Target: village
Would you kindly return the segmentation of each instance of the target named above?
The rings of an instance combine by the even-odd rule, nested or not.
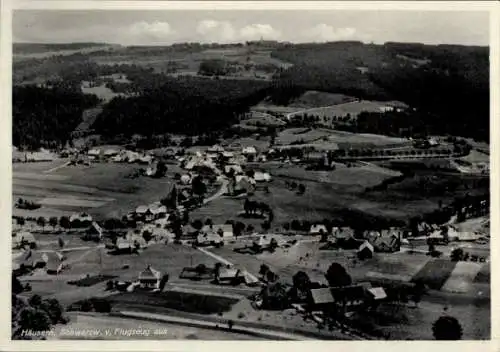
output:
[[[308,222],[292,221],[288,226],[271,228],[274,216],[272,207],[264,202],[252,200],[255,193],[266,194],[275,180],[270,173],[258,168],[259,163],[270,162],[288,164],[295,162],[283,155],[275,156],[273,149],[260,154],[254,146],[236,148],[215,145],[207,148],[194,148],[188,153],[168,148],[159,158],[152,152],[139,152],[114,148],[66,149],[59,154],[65,168],[79,167],[84,169],[96,164],[125,163],[140,166],[125,177],[165,178],[167,168],[176,165],[180,171],[174,174],[168,194],[155,202],[136,206],[120,218],[96,219],[86,211],[59,217],[13,217],[13,272],[23,284],[25,292],[37,292],[38,285],[49,286],[62,280],[73,286],[95,288],[90,290],[51,294],[56,297],[61,296],[71,310],[93,310],[88,300],[103,297],[112,304],[125,309],[137,308],[142,294],[150,295],[173,291],[189,295],[216,295],[224,297],[239,294],[240,300],[250,300],[253,310],[285,311],[291,309],[304,318],[309,317],[304,334],[320,325],[319,335],[328,336],[321,327],[347,335],[365,338],[376,328],[358,326],[362,312],[375,310],[381,305],[401,304],[409,299],[418,304],[424,295],[432,296],[434,291],[469,297],[486,294],[486,288],[477,279],[489,266],[488,199],[470,197],[463,200],[460,207],[449,207],[449,219],[435,223],[421,221],[404,227],[370,228],[363,230],[333,221]],[[243,205],[239,213],[243,220],[214,223],[212,219],[195,219],[192,214],[220,198],[238,199]],[[173,271],[166,263],[157,264],[171,251],[184,252]],[[254,218],[261,222],[261,228],[242,222]],[[17,199],[16,207],[26,208],[29,200]],[[296,184],[297,194],[308,192],[303,184]],[[326,152],[319,160],[319,165],[329,165]],[[386,271],[370,270],[370,265],[386,267]]]

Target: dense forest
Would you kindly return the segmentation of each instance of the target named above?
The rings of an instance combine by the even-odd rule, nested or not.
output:
[[[422,116],[433,116],[425,121],[431,130],[485,140],[489,140],[489,51],[487,47],[473,47],[442,45],[434,46],[419,44],[389,43],[382,45],[367,45],[356,42],[336,42],[338,43],[290,45],[273,50],[272,57],[295,64],[290,69],[277,73],[275,77],[276,85],[283,87],[275,102],[285,103],[305,90],[317,90],[348,94],[367,99],[386,100],[400,100],[417,109]]]
[[[116,64],[102,65],[92,61],[92,53],[75,53],[70,55],[14,61],[13,72],[14,83],[40,81],[55,89],[14,88],[14,142],[33,144],[37,140],[56,138],[59,142],[68,138],[68,131],[78,123],[82,109],[96,104],[95,97],[84,97],[81,93],[81,81],[90,81],[98,85],[104,83],[115,92],[133,93],[131,97],[118,97],[107,104],[93,127],[99,132],[109,136],[117,134],[179,132],[194,134],[224,129],[237,122],[238,116],[266,97],[278,105],[285,105],[308,90],[342,93],[364,99],[403,101],[415,109],[408,114],[362,114],[357,124],[345,127],[360,132],[376,132],[395,135],[409,129],[421,133],[453,134],[489,141],[489,51],[487,47],[433,46],[419,44],[387,43],[383,45],[364,44],[359,42],[340,42],[317,44],[289,44],[272,42],[267,44],[273,58],[292,63],[293,67],[277,70],[272,82],[192,77],[172,77],[154,72],[152,67],[129,64]],[[208,48],[195,43],[184,43],[166,47],[119,47],[107,55],[138,53],[145,55],[174,52],[182,58],[183,53],[194,52]],[[107,81],[101,77],[117,73],[125,76],[130,83]],[[221,62],[206,60],[202,68],[217,72]]]
[[[41,88],[33,86],[13,87],[13,144],[16,146],[24,146],[31,149],[43,146],[46,141],[64,145],[69,138],[70,134],[76,127],[80,123],[83,110],[95,106],[99,101],[97,97],[93,95],[86,95],[60,89],[53,89]]]
[[[94,129],[106,136],[112,136],[118,134],[131,135],[135,133],[150,135],[157,133],[184,133],[193,135],[225,129],[237,122],[240,114],[248,111],[249,107],[256,104],[267,96],[269,92],[268,84],[256,81],[239,81],[195,78],[173,79],[164,77],[165,82],[162,86],[146,89],[141,96],[125,98],[116,97],[106,105],[103,111],[94,124]]]

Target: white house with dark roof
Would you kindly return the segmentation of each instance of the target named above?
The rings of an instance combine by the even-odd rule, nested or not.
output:
[[[200,233],[207,234],[212,233],[217,234],[224,238],[231,238],[234,236],[232,224],[221,224],[219,225],[204,225],[201,230]]]
[[[327,234],[328,232],[326,226],[322,224],[315,224],[311,226],[309,233],[312,235],[318,235],[322,233]]]
[[[160,285],[161,277],[161,272],[158,271],[151,267],[151,265],[148,265],[144,270],[139,273],[138,279],[140,287],[144,289],[158,289]]]

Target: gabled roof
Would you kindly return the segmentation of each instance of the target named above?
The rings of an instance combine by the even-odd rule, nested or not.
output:
[[[234,278],[240,276],[241,272],[240,270],[233,268],[221,268],[219,275],[219,278]]]
[[[336,302],[340,302],[345,300],[349,301],[350,300],[355,300],[364,299],[366,296],[366,292],[365,288],[361,285],[355,285],[351,286],[339,287],[334,287],[330,288],[333,297]]]
[[[136,208],[135,212],[140,214],[145,213],[149,210],[148,206],[144,205],[141,205]]]
[[[146,269],[139,273],[139,280],[148,279],[154,279],[159,280],[161,276],[161,273],[153,268],[149,265],[146,268]]]
[[[327,229],[325,225],[319,224],[313,224],[310,229],[310,233],[320,233],[322,230],[325,234],[327,233]]]
[[[366,249],[371,250],[369,251],[374,252],[374,247],[367,241],[366,241],[362,243],[358,250],[358,251],[362,251]]]
[[[255,171],[254,177],[253,177],[255,181],[260,182],[267,182],[271,181],[271,175],[268,173],[257,171],[256,173]]]
[[[245,154],[256,154],[257,152],[256,148],[253,146],[247,146],[242,149],[242,153]]]
[[[375,300],[378,300],[387,298],[387,295],[385,291],[382,287],[376,287],[374,288],[370,288],[367,290],[369,294],[371,294]]]
[[[330,288],[320,288],[316,289],[311,289],[311,297],[314,304],[318,304],[333,303],[334,301]]]

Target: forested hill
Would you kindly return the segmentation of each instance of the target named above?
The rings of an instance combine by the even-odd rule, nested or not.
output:
[[[435,115],[436,130],[485,140],[489,140],[489,48],[452,45],[439,45],[435,46],[409,43],[387,43],[383,45],[364,44],[359,42],[337,42],[322,44],[292,44],[279,47],[272,52],[272,57],[295,64],[294,66],[276,75],[275,81],[283,88],[279,97],[281,104],[307,90],[316,90],[351,94],[365,99],[400,100],[423,112]]]
[[[95,106],[98,102],[98,98],[93,95],[86,95],[72,91],[61,89],[54,89],[42,88],[34,86],[13,87],[13,144],[16,146],[25,146],[31,149],[37,148],[46,144],[60,144],[64,145],[69,138],[70,134],[80,122],[82,117],[82,112],[86,109]]]
[[[203,78],[189,78],[185,79],[171,79],[164,81],[163,85],[147,89],[141,96],[125,98],[116,97],[106,105],[94,124],[93,128],[104,135],[111,136],[118,134],[131,135],[135,133],[149,135],[168,132],[173,133],[198,134],[225,129],[237,121],[238,115],[247,111],[253,105],[264,99],[269,93],[269,84],[265,82],[238,80],[215,80]]]

